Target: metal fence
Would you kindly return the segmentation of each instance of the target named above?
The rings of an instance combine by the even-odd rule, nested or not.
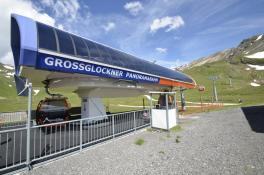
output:
[[[0,113],[0,129],[14,127],[12,126],[24,125],[26,124],[27,116],[27,112],[23,111],[19,112],[10,112]]]
[[[39,125],[27,127],[11,129],[0,131],[0,174],[27,166],[28,163],[32,164],[75,151],[80,150],[91,145],[101,142],[144,127],[149,126],[150,122],[150,116],[149,109],[144,110],[101,116],[91,118],[87,118],[56,123],[51,124]],[[27,148],[27,138],[30,138],[29,150]],[[29,129],[30,136],[27,135],[27,129]],[[27,157],[30,157],[30,162],[27,162]]]

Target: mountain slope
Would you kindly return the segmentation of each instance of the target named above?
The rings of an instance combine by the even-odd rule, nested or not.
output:
[[[211,101],[213,95],[212,90],[212,82],[209,78],[209,76],[217,76],[220,78],[216,82],[219,100],[224,102],[237,103],[240,99],[244,100],[242,105],[253,105],[257,104],[264,103],[264,86],[258,81],[263,79],[264,75],[264,71],[257,71],[253,69],[247,70],[247,66],[243,64],[234,65],[229,63],[225,61],[219,61],[212,63],[208,63],[204,65],[188,69],[188,70],[183,71],[191,76],[196,80],[197,84],[205,86],[206,90],[203,94],[203,99],[207,101]],[[186,99],[190,101],[200,101],[200,96],[198,91],[195,89],[186,91]],[[252,83],[255,83],[259,85],[258,87],[252,86]],[[232,86],[229,85],[230,78],[232,82]]]
[[[6,65],[4,65],[0,64],[0,83],[1,87],[0,90],[0,99],[5,99],[13,96],[14,93],[15,95],[15,90],[14,85],[15,87],[13,76],[14,72],[14,68],[10,66]]]
[[[203,96],[204,100],[211,101],[212,97],[212,82],[209,78],[209,76],[218,76],[219,78],[216,83],[219,99],[225,102],[237,103],[241,98],[243,102],[242,105],[252,105],[264,103],[264,67],[262,64],[262,60],[264,60],[264,53],[262,59],[262,54],[264,50],[264,39],[263,35],[258,35],[252,37],[248,39],[243,40],[237,47],[218,52],[210,56],[199,59],[181,68],[187,74],[193,77],[199,85],[203,85],[207,88]],[[186,96],[188,100],[195,101],[200,101],[200,96],[197,90],[190,90],[186,92]],[[232,85],[231,87],[230,80]]]
[[[262,60],[261,57],[255,58],[254,57],[254,54],[263,52],[264,50],[264,36],[262,33],[261,35],[257,35],[244,40],[240,43],[237,47],[224,50],[211,55],[206,57],[203,57],[192,62],[186,65],[184,65],[178,68],[178,69],[183,70],[194,67],[201,66],[207,63],[212,63],[218,61],[224,60],[232,64],[236,64],[241,62],[245,64],[247,63],[254,64],[264,64],[264,52],[263,55]],[[252,56],[253,56],[253,57],[249,57]]]

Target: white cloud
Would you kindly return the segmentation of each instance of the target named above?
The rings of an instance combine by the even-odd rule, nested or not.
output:
[[[164,60],[160,59],[157,59],[155,64],[156,64],[169,68],[175,68],[180,66],[183,65],[187,64],[187,62],[179,59],[168,59]],[[170,61],[171,60],[173,61]]]
[[[62,1],[56,0],[43,0],[41,1],[42,5],[43,5],[52,9],[56,18],[63,18],[67,19],[72,20],[76,19],[77,14],[80,7],[78,0],[60,0]]]
[[[124,5],[124,8],[129,11],[130,14],[134,16],[136,16],[142,9],[143,11],[143,7],[141,3],[142,2],[136,1],[132,2],[129,2]]]
[[[70,1],[57,1],[54,6],[55,13],[57,17],[61,17],[68,16],[72,19],[75,19],[77,14],[77,12],[80,6],[79,5],[78,1],[76,0],[72,0]]]
[[[175,16],[173,17],[167,16],[165,17],[158,19],[160,18],[158,18],[154,20],[153,21],[151,25],[150,26],[150,30],[151,32],[155,32],[160,29],[163,28],[167,28],[166,31],[167,32],[171,31],[172,30],[178,29],[180,27],[184,25],[184,22],[181,16]]]
[[[167,48],[161,48],[159,47],[155,49],[157,52],[162,53],[167,53]]]
[[[54,1],[52,0],[41,0],[41,3],[46,6],[50,6],[54,5]]]
[[[174,36],[173,39],[178,40],[182,39],[181,38],[180,36]]]
[[[32,3],[31,1],[17,0],[1,0],[0,21],[1,21],[0,30],[1,35],[0,36],[0,51],[1,49],[0,56],[0,62],[7,64],[13,64],[13,58],[10,47],[10,21],[11,13],[15,13],[28,17],[32,18],[43,23],[51,25],[55,25],[55,21],[52,17],[45,13],[40,13],[37,9]]]
[[[14,62],[12,58],[13,58],[12,52],[10,51],[8,51],[4,56],[0,58],[0,62],[5,63],[3,64],[14,65]]]
[[[102,26],[105,31],[108,32],[111,30],[113,30],[115,27],[116,26],[115,23],[111,22],[108,22],[107,25],[104,25]]]
[[[57,28],[58,26],[58,29],[63,30],[64,28],[65,27],[61,24],[58,24]]]

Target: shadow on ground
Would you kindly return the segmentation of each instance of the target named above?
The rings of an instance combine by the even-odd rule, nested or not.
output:
[[[264,133],[264,106],[252,106],[250,107],[243,107],[241,108],[252,130],[259,133]]]

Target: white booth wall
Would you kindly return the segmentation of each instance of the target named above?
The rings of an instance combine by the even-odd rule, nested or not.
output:
[[[153,109],[151,110],[152,120],[152,127],[162,129],[166,129],[164,130],[170,129],[175,126],[177,125],[177,112],[176,108],[172,109],[168,109],[168,123],[167,120],[166,113],[166,109]],[[168,124],[168,128],[167,126]]]

